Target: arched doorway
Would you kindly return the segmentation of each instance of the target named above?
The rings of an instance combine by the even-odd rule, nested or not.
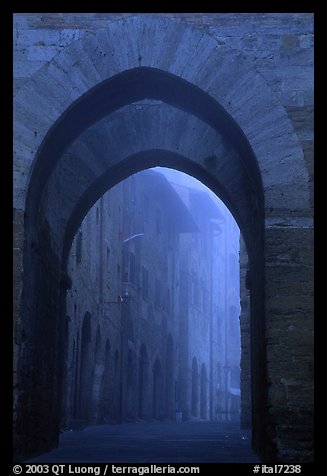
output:
[[[94,180],[94,176],[92,177],[93,183],[80,197],[71,211],[64,234],[61,237],[57,236],[62,245],[62,259],[61,270],[54,268],[53,273],[59,273],[62,277],[63,286],[66,285],[66,265],[71,242],[77,225],[94,201],[98,198],[100,194],[125,177],[139,169],[146,168],[153,165],[165,165],[172,166],[177,169],[185,171],[198,178],[203,182],[209,185],[212,189],[221,194],[227,203],[232,207],[232,201],[224,187],[219,184],[210,174],[209,169],[207,170],[198,164],[193,162],[188,158],[178,153],[164,150],[154,149],[150,149],[133,155],[110,167]],[[43,213],[39,213],[36,218],[32,212],[30,216],[31,236],[35,236],[35,233],[39,228],[40,232],[37,242],[41,239],[43,247],[46,247],[50,240],[49,231],[41,231],[46,224],[42,219]],[[242,209],[248,200],[253,200],[248,196],[240,196],[241,186],[237,187],[239,197],[234,203],[234,211],[239,220],[242,221]],[[263,234],[258,229],[255,233],[251,234],[251,238],[248,233],[245,235],[247,242],[254,237],[257,242]],[[256,244],[257,250],[255,257],[258,266],[263,257],[260,253],[262,242]],[[35,271],[39,266],[43,267],[44,263],[38,258],[32,261]],[[76,157],[81,157],[80,153],[80,138],[72,146],[72,151],[76,146],[79,150],[76,154]],[[258,293],[258,305],[260,302],[259,298],[261,291],[262,279],[253,292]],[[148,74],[153,77],[155,84],[157,73],[147,69],[145,77]],[[56,182],[59,178],[56,171],[48,184],[52,188],[51,182]],[[238,165],[239,172],[238,177],[244,176],[243,165]],[[262,227],[263,222],[260,220],[254,220],[255,227]],[[31,201],[28,201],[32,211],[35,197],[31,194]],[[183,114],[177,113],[178,121],[185,121]],[[69,187],[74,193],[77,192],[79,185]],[[71,157],[70,153],[63,160],[65,167],[68,165],[67,158]],[[243,218],[246,222],[250,207],[248,207]],[[254,209],[259,214],[263,211],[260,207]],[[53,253],[50,247],[44,254]],[[253,208],[251,207],[251,224],[253,219]],[[49,204],[47,201],[44,211],[48,210]],[[167,87],[173,85],[169,78]],[[99,161],[101,155],[98,150],[97,156]],[[33,226],[34,219],[39,223]],[[219,106],[216,111],[221,113]],[[259,197],[255,202],[260,203]],[[30,281],[26,289],[31,285]],[[61,292],[65,292],[64,286]],[[247,223],[247,226],[254,226]],[[108,127],[105,122],[104,127]],[[257,362],[262,362],[259,358]],[[152,125],[157,121],[151,122]],[[48,147],[52,148],[51,143]]]
[[[73,236],[77,225],[89,208],[100,195],[111,186],[137,170],[155,165],[167,165],[186,172],[198,178],[222,196],[225,200],[234,210],[235,215],[242,222],[242,209],[247,201],[252,200],[249,196],[244,195],[240,197],[241,186],[237,187],[239,196],[234,203],[235,207],[225,188],[212,177],[209,171],[210,167],[204,167],[192,161],[188,158],[178,153],[160,149],[151,149],[134,154],[118,163],[113,165],[106,170],[94,180],[94,175],[92,185],[81,195],[71,211],[64,234],[58,238],[62,245],[62,271],[53,269],[54,273],[59,272],[65,285],[67,280],[64,278],[68,254]],[[34,227],[33,224],[33,215],[31,212],[31,234],[34,235],[37,229],[42,229],[45,224],[41,219],[42,213],[39,213],[35,220],[40,223]],[[81,157],[80,150],[80,138],[72,144],[72,150],[73,156]],[[263,258],[259,251],[262,245],[262,241],[261,244],[257,243],[257,252],[255,255],[255,259],[258,265]],[[246,233],[247,242],[255,237],[256,242],[263,235],[259,230],[251,235],[251,239]],[[157,73],[159,78],[161,73],[155,72],[147,69],[145,79],[148,75],[153,78],[155,84]],[[238,176],[245,178],[243,165],[238,165],[239,172]],[[56,182],[59,178],[56,171],[48,184],[52,188],[51,182]],[[45,235],[42,239],[43,247],[49,242],[49,235]],[[177,113],[177,117],[178,121],[185,122],[184,114]],[[34,207],[33,203],[35,198],[31,194],[31,201],[28,201],[31,211]],[[260,220],[255,220],[254,227],[262,227],[263,222]],[[259,299],[262,280],[255,289]],[[63,160],[65,167],[68,165],[67,159],[71,156],[70,151]],[[37,268],[38,264],[42,267],[42,261],[35,260],[33,267]],[[76,183],[76,187],[72,186],[73,193],[78,193],[77,188],[80,186]],[[173,84],[168,76],[167,88],[173,86]],[[255,208],[257,214],[263,213],[261,207]],[[253,220],[253,208],[251,208],[251,224]],[[97,152],[98,161],[101,156],[100,151]],[[48,209],[49,203],[45,203],[45,210]],[[218,106],[217,111],[221,115],[221,110]],[[107,125],[106,121],[103,125],[106,130]],[[244,224],[248,218],[244,216]],[[73,152],[73,151],[77,147],[79,151]],[[259,197],[255,202],[260,203]],[[152,120],[151,125],[157,122]],[[199,124],[200,131],[203,125]],[[245,215],[249,213],[249,211],[245,211]],[[53,251],[47,250],[51,254]],[[48,147],[52,148],[51,143]],[[210,162],[211,161],[207,161],[207,166]],[[248,222],[246,226],[250,226]],[[62,292],[65,292],[64,287]]]

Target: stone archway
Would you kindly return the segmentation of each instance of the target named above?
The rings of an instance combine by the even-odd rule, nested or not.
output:
[[[16,173],[21,178],[15,185],[16,221],[23,231],[18,239],[18,269],[22,266],[25,271],[23,286],[19,272],[15,273],[17,295],[15,352],[17,356],[18,386],[25,387],[26,393],[17,399],[17,456],[51,448],[57,442],[58,426],[55,422],[49,427],[42,415],[49,413],[50,400],[58,399],[61,362],[57,351],[63,330],[59,317],[64,313],[65,290],[69,284],[65,264],[70,244],[80,220],[96,200],[100,184],[104,191],[132,173],[152,165],[167,165],[189,173],[202,181],[223,199],[235,216],[246,242],[250,261],[253,382],[254,446],[258,452],[267,454],[271,451],[274,422],[267,423],[266,349],[265,345],[264,244],[266,239],[268,258],[276,255],[272,237],[280,237],[280,221],[292,223],[292,231],[298,227],[293,212],[307,209],[309,201],[308,181],[301,147],[285,112],[253,65],[238,53],[216,43],[212,38],[188,27],[151,15],[140,15],[123,22],[113,23],[106,29],[84,36],[58,55],[31,78],[29,85],[15,96],[15,155]],[[46,350],[41,338],[44,334],[54,336],[49,354],[45,359],[39,359]],[[276,389],[279,385],[274,375],[273,358],[267,360],[271,368],[270,385]],[[44,405],[30,412],[39,393],[43,394]],[[45,374],[49,368],[54,370],[54,380],[48,384]],[[31,363],[42,360],[35,373],[31,375]],[[34,442],[26,444],[26,434],[35,434]],[[35,433],[36,422],[43,422],[46,427]],[[292,232],[294,248],[300,245]],[[36,381],[36,385],[29,387],[28,380]],[[147,103],[154,111],[143,110]],[[270,274],[266,286],[275,279]],[[22,334],[27,335],[27,344],[22,341]],[[102,61],[104,55],[111,57],[110,61]],[[266,233],[264,237],[264,218],[266,218]],[[41,279],[45,275],[49,276],[47,282]],[[147,48],[142,48],[145,37]],[[193,55],[185,54],[191,48]]]

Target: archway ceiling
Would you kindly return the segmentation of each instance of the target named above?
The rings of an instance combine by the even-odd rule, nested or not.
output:
[[[169,165],[181,170],[181,163],[175,157],[179,156],[192,163],[205,173],[213,175],[221,186],[216,191],[239,220],[246,222],[250,220],[247,212],[251,207],[251,201],[255,195],[255,191],[250,189],[248,173],[238,152],[230,141],[203,121],[188,113],[160,101],[145,100],[125,106],[94,124],[83,132],[70,146],[61,157],[47,185],[43,198],[44,211],[56,240],[60,243],[69,221],[74,220],[74,231],[89,209],[101,195],[119,180],[129,175],[128,169],[124,170],[122,162],[129,158],[129,164],[136,171],[151,165]],[[115,175],[115,167],[121,167],[119,177]],[[143,153],[144,165],[134,157],[141,157]],[[144,163],[144,153],[148,160]]]

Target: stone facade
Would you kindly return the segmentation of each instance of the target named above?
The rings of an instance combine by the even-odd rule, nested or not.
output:
[[[162,174],[153,171],[137,173],[113,188],[98,201],[84,219],[72,245],[68,268],[72,285],[67,295],[66,333],[62,425],[64,429],[78,428],[91,424],[157,419],[212,420],[239,419],[239,367],[240,363],[238,269],[238,230],[233,218],[220,201],[216,205],[206,192],[183,186],[182,192],[183,200]]]
[[[313,13],[217,13],[109,14],[20,13],[14,15],[14,257],[14,365],[15,459],[52,448],[57,442],[60,423],[60,400],[62,381],[62,345],[66,322],[65,296],[69,281],[67,274],[67,260],[73,238],[87,212],[106,191],[122,180],[143,169],[160,165],[183,171],[199,179],[223,200],[233,214],[241,230],[248,256],[247,290],[249,299],[251,391],[253,447],[266,461],[303,462],[313,460],[313,336]],[[89,317],[85,322],[84,339],[89,336]]]

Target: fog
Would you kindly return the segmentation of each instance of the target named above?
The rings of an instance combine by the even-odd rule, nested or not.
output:
[[[157,167],[133,175],[110,190],[95,204],[84,219],[72,245],[69,263],[69,272],[73,285],[67,296],[66,305],[69,322],[66,327],[65,370],[62,423],[63,429],[74,429],[92,424],[144,421],[202,422],[207,421],[240,421],[240,302],[239,229],[233,217],[220,199],[210,190],[194,178],[172,169]]]

